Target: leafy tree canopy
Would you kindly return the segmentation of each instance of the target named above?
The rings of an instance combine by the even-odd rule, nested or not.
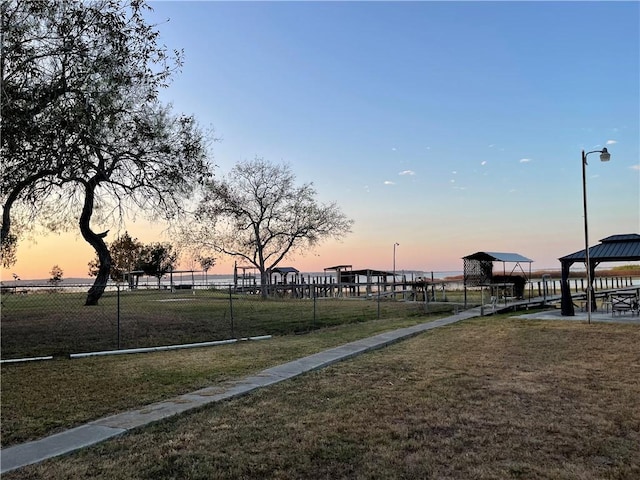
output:
[[[63,278],[63,271],[57,264],[52,267],[52,268],[50,272],[50,276],[49,283],[55,286],[57,286],[62,282]]]
[[[211,176],[207,155],[207,138],[192,116],[174,114],[170,105],[164,105],[157,99],[160,89],[167,87],[172,76],[181,66],[182,52],[169,50],[158,42],[159,32],[145,21],[142,13],[149,8],[143,0],[62,0],[52,1],[8,0],[1,3],[2,52],[0,63],[2,78],[1,104],[2,116],[1,154],[3,159],[1,198],[3,211],[0,238],[5,266],[15,261],[15,248],[22,229],[31,228],[39,222],[56,231],[76,221],[83,237],[95,250],[99,259],[98,274],[86,300],[87,305],[96,304],[104,291],[111,267],[111,258],[104,240],[106,232],[95,231],[95,222],[105,225],[122,219],[124,213],[131,210],[170,220],[180,216],[186,199]],[[12,228],[12,218],[16,213],[20,218],[18,229]]]
[[[141,253],[139,267],[146,275],[155,276],[158,280],[158,287],[160,284],[160,279],[176,267],[178,254],[170,243],[156,242],[143,247]]]
[[[129,279],[130,272],[140,270],[140,263],[143,244],[137,238],[133,238],[126,232],[108,245],[109,251],[112,261],[111,265],[110,278],[115,281],[120,282]],[[89,275],[94,276],[98,275],[100,262],[97,256],[89,263]]]

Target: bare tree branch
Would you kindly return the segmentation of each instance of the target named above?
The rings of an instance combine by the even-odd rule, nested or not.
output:
[[[311,184],[295,187],[295,176],[287,166],[272,164],[261,158],[237,164],[226,178],[209,182],[195,215],[195,220],[183,228],[183,238],[193,246],[245,260],[257,268],[261,274],[262,294],[267,295],[270,278],[268,272],[293,253],[310,250],[322,241],[331,238],[340,238],[351,231],[352,221],[343,214],[335,203],[326,205],[316,202],[316,193]]]

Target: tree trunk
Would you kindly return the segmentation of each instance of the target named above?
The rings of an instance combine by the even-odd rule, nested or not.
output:
[[[95,190],[100,180],[98,176],[94,176],[90,181],[85,183],[85,196],[83,208],[79,221],[80,229],[83,237],[95,250],[99,260],[98,272],[95,280],[86,297],[85,306],[97,305],[99,300],[104,292],[108,282],[111,266],[111,256],[107,246],[103,239],[107,232],[97,234],[91,230],[90,222],[93,211],[95,196]]]
[[[264,299],[268,298],[269,290],[269,277],[266,270],[261,268],[260,272],[261,276],[261,282],[260,286],[261,296]]]

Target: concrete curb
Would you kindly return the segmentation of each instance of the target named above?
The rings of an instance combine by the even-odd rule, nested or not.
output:
[[[197,348],[226,345],[228,344],[247,341],[254,341],[270,339],[272,335],[262,335],[264,336],[247,337],[205,342],[148,347],[125,349],[100,351],[80,353],[73,353],[68,355],[68,359],[76,359],[97,356],[107,356],[129,354],[146,353],[170,350]],[[54,360],[54,356],[41,356],[39,357],[32,357],[0,360],[0,365],[12,363],[22,363],[36,361]]]

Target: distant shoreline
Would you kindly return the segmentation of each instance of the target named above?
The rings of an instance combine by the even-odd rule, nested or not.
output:
[[[234,277],[233,273],[225,274],[205,274],[200,271],[186,272],[181,270],[181,273],[173,273],[173,282],[186,283],[192,280],[200,285],[206,282],[213,285],[218,284],[233,284]],[[461,270],[437,271],[398,270],[397,276],[404,275],[407,279],[419,277],[432,277],[438,281],[462,281],[465,273]],[[615,267],[607,269],[596,270],[596,277],[640,277],[640,265],[631,265],[623,267]],[[50,282],[47,278],[35,279],[17,279],[9,278],[1,280],[2,286],[9,286],[19,285],[23,286],[34,285],[46,285]],[[65,286],[77,285],[81,286],[93,284],[95,278],[87,277],[73,277],[63,279],[60,285]],[[555,269],[540,269],[531,271],[531,279],[537,279],[545,275],[549,275],[553,278],[559,279],[561,275],[561,268]],[[306,279],[311,278],[335,277],[336,272],[300,272],[299,275]],[[584,277],[586,271],[583,269],[570,272],[569,278]],[[147,284],[158,282],[155,277],[146,276],[141,278],[142,283]],[[160,282],[165,284],[171,277],[167,273]],[[511,275],[517,275],[522,272],[514,271]]]

